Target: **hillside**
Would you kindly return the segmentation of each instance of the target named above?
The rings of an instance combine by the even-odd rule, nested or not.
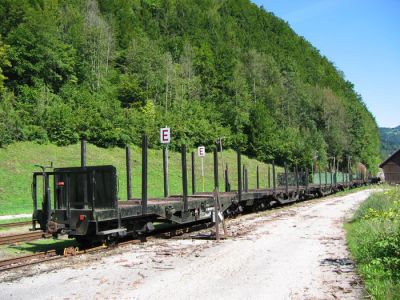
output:
[[[191,148],[203,144],[213,146],[218,137],[223,137],[226,147],[240,146],[245,153],[264,161],[274,159],[281,163],[286,160],[291,164],[310,165],[316,151],[323,165],[327,165],[329,157],[341,158],[345,165],[348,154],[354,162],[362,162],[374,171],[379,161],[379,136],[377,124],[353,86],[334,65],[306,40],[295,33],[287,23],[247,0],[203,1],[175,0],[2,0],[0,4],[0,125],[0,148],[16,141],[50,142],[59,145],[70,145],[83,138],[101,147],[123,146],[127,144],[139,144],[141,135],[145,133],[149,135],[151,148],[158,148],[158,131],[161,126],[171,126],[173,138],[171,148],[176,150],[184,142]]]
[[[400,149],[400,126],[399,126],[395,128],[380,128],[381,144],[381,155],[383,159],[385,159],[394,152]]]
[[[76,144],[63,147],[52,145],[41,145],[31,142],[13,143],[5,149],[0,149],[0,215],[12,213],[21,213],[32,212],[32,199],[31,194],[32,172],[41,170],[34,165],[49,165],[51,160],[55,167],[63,167],[80,166],[80,145]],[[106,149],[87,144],[87,165],[114,165],[117,169],[119,188],[118,195],[121,200],[127,199],[126,187],[125,150],[117,147],[113,147]],[[148,157],[149,168],[148,181],[149,197],[159,197],[163,196],[162,150],[149,150]],[[181,167],[181,158],[180,153],[170,151],[169,155],[170,189],[170,195],[182,194]],[[263,187],[267,187],[267,165],[252,159],[242,156],[242,162],[248,168],[249,188],[256,188],[256,169],[258,164],[260,170],[260,183]],[[131,149],[133,196],[137,198],[141,197],[141,149],[134,146]],[[233,189],[237,189],[236,160],[236,153],[230,150],[224,152],[224,162],[228,164],[230,169],[230,182]],[[213,191],[213,159],[211,154],[207,154],[205,158],[205,191]],[[202,191],[201,164],[197,157],[196,170],[196,181],[197,191]],[[190,158],[188,154],[188,176],[189,192],[191,192],[191,167]],[[220,177],[221,188],[224,189],[222,171]],[[39,182],[38,187],[42,186]]]

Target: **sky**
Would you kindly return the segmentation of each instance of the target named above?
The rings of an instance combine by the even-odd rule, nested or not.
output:
[[[253,2],[286,21],[298,35],[303,36],[312,44],[340,70],[344,72],[345,78],[354,84],[356,92],[361,95],[368,108],[375,117],[379,127],[395,127],[400,125],[400,0],[252,0]]]

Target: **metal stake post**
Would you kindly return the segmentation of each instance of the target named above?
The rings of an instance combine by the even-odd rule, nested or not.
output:
[[[148,173],[147,175],[148,169],[148,157],[147,153],[148,147],[148,141],[147,136],[143,136],[142,141],[142,193],[141,197],[142,213],[144,216],[147,212],[147,208],[148,194],[147,195],[148,189],[148,181],[147,183],[148,177]]]
[[[309,181],[309,176],[308,169],[306,166],[305,171],[305,177],[306,189],[306,193],[308,193]]]
[[[244,187],[245,192],[248,192],[248,171],[246,167],[244,170],[244,174],[245,188]]]
[[[81,141],[81,167],[86,167],[86,142],[83,138]]]
[[[272,168],[273,172],[273,191],[275,195],[276,189],[276,172],[275,167],[275,163],[274,161],[272,162],[273,166],[273,170]]]
[[[126,165],[127,183],[127,198],[128,200],[132,199],[132,187],[131,168],[131,156],[130,147],[128,146],[126,146]]]
[[[192,182],[192,194],[195,194],[196,192],[196,186],[195,169],[195,154],[193,151],[191,154],[191,166]]]
[[[243,181],[243,191],[246,191],[245,182],[246,184],[245,170],[245,166],[243,163],[243,170],[242,168],[243,175],[242,173]]]
[[[319,181],[319,187],[321,188],[322,183],[321,176],[320,165],[318,162],[318,167]]]
[[[223,137],[222,137],[218,138],[221,154],[221,170],[225,169],[224,168],[224,162],[223,147],[223,142],[222,144]],[[223,175],[224,177],[224,172]],[[224,178],[225,180],[225,177]]]
[[[260,177],[259,174],[260,176],[259,171],[259,167],[257,164],[256,175],[257,175],[256,178],[257,176],[256,181],[257,185],[257,189],[258,191],[260,187],[260,183],[259,181]]]
[[[288,169],[286,161],[284,164],[285,174],[285,188],[286,194],[288,197]]]
[[[242,197],[242,185],[241,168],[241,153],[239,147],[237,150],[237,163],[238,181],[238,194],[239,202],[241,201]]]
[[[219,186],[218,169],[218,157],[217,148],[214,148],[213,154],[214,162],[214,188],[218,188]]]
[[[270,166],[268,166],[268,189],[271,188],[271,177],[270,170]]]
[[[82,179],[83,191],[83,197],[85,205],[85,207],[88,200],[88,184],[87,180],[88,174],[84,173],[82,175],[83,181]],[[81,142],[81,166],[82,168],[86,167],[86,141],[82,139]]]
[[[226,164],[225,175],[225,192],[230,192],[229,174],[229,171],[228,164]]]
[[[183,209],[185,213],[188,211],[188,197],[187,176],[187,171],[186,152],[186,145],[182,145],[181,151],[182,167],[182,185],[183,195],[182,193],[183,201],[183,205],[184,205]]]

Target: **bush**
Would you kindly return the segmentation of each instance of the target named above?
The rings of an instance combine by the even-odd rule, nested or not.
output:
[[[23,139],[27,141],[33,141],[38,143],[41,144],[48,142],[48,138],[46,130],[39,126],[33,125],[27,125],[23,127],[22,131]]]
[[[400,295],[400,198],[399,189],[395,188],[383,193],[378,193],[373,195],[362,204],[355,214],[351,223],[347,228],[347,236],[352,254],[356,260],[358,269],[362,277],[364,278],[367,291],[376,299],[397,299]]]

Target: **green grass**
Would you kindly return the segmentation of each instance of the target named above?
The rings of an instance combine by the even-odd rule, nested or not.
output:
[[[6,148],[0,150],[0,215],[19,213],[32,213],[31,187],[32,172],[40,170],[33,165],[49,165],[51,160],[55,167],[65,167],[80,166],[80,144],[63,147],[59,147],[51,144],[41,145],[31,142],[22,142],[10,145]],[[116,166],[119,179],[119,196],[121,200],[126,199],[126,183],[125,150],[121,148],[111,148],[105,149],[87,143],[87,165],[112,165]],[[148,155],[148,191],[149,197],[161,197],[163,193],[162,151],[150,149]],[[180,153],[169,151],[169,185],[171,195],[182,193],[181,172],[181,157]],[[260,187],[267,187],[267,165],[256,160],[247,158],[243,154],[242,161],[248,168],[249,180],[249,188],[256,188],[256,166],[260,166]],[[133,196],[139,198],[141,191],[141,149],[135,146],[131,146],[132,168]],[[230,171],[230,180],[232,189],[237,189],[236,153],[232,150],[224,151],[224,162],[228,163]],[[213,160],[211,152],[206,154],[205,161],[205,191],[213,191]],[[197,191],[202,191],[201,166],[200,159],[196,156],[196,181]],[[191,173],[190,152],[187,156],[188,170],[189,192],[191,191]],[[224,187],[220,160],[219,167],[219,178],[221,190]],[[38,182],[38,187],[42,186]]]
[[[348,243],[352,255],[356,261],[358,271],[365,283],[366,290],[370,297],[374,299],[400,299],[400,192],[399,188],[391,188],[390,190],[374,194],[365,201],[355,213],[351,222],[345,225]]]

